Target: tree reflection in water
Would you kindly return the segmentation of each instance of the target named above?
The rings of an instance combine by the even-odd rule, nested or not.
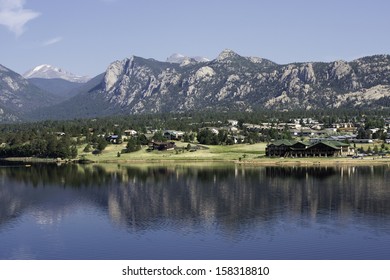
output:
[[[221,227],[229,231],[239,230],[252,224],[271,221],[281,216],[304,216],[313,219],[335,213],[340,217],[347,217],[353,214],[381,216],[390,216],[389,168],[385,166],[331,167],[245,167],[231,165],[210,167],[188,166],[144,166],[140,167],[113,165],[106,166],[92,165],[34,165],[29,168],[23,167],[0,167],[1,186],[0,191],[0,226],[21,215],[25,209],[45,204],[46,210],[61,213],[75,201],[93,205],[107,212],[114,223],[132,230],[142,230],[159,227],[161,223],[179,223],[183,226],[195,227],[200,222]],[[59,203],[52,203],[47,207],[49,201],[56,201]]]

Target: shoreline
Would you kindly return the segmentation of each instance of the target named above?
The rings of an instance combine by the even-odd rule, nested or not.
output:
[[[136,165],[153,164],[151,165],[160,164],[182,164],[186,165],[199,164],[233,164],[243,166],[357,166],[386,165],[390,166],[390,157],[383,158],[377,157],[353,158],[268,158],[264,157],[253,159],[244,160],[214,159],[201,158],[183,159],[161,159],[157,158],[153,159],[114,159],[94,160],[88,159],[84,160],[79,158],[77,159],[52,159],[44,158],[22,157],[14,157],[10,158],[0,158],[1,162],[31,164],[50,164],[54,163],[61,164],[113,164],[132,164]]]

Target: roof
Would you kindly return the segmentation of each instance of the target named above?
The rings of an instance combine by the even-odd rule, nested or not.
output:
[[[318,145],[324,145],[336,150],[340,150],[342,146],[343,147],[347,147],[350,145],[349,144],[337,141],[330,141],[326,140],[313,143],[306,143],[308,142],[290,140],[282,139],[283,140],[278,140],[274,142],[269,144],[270,145],[279,146],[283,146],[283,145],[288,147],[292,150],[297,150],[308,149],[314,147]],[[304,149],[303,147],[299,146],[304,146]]]
[[[269,144],[270,145],[280,146],[282,145],[289,146],[293,146],[297,144],[303,144],[305,146],[309,146],[310,144],[306,142],[300,141],[290,140],[284,139],[280,139],[282,140],[278,140]]]
[[[319,141],[321,142],[317,142],[311,145],[310,147],[313,147],[317,145],[321,144],[325,145],[334,149],[338,149],[338,150],[342,147],[346,147],[350,145],[348,144],[337,141]]]
[[[115,139],[119,138],[119,135],[111,135],[107,137],[110,139]]]
[[[283,145],[287,146],[291,146],[295,144],[296,142],[297,144],[297,141],[282,139],[283,140],[278,140],[269,144],[270,145],[279,146]]]

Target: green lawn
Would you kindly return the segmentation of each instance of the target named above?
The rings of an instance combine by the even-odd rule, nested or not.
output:
[[[79,157],[83,156],[87,159],[98,162],[115,161],[157,161],[161,160],[184,161],[198,161],[216,160],[225,161],[244,160],[251,160],[263,155],[264,156],[266,144],[264,143],[252,144],[254,145],[246,144],[240,144],[228,146],[203,146],[207,148],[191,152],[184,149],[180,152],[175,150],[169,151],[154,151],[148,152],[144,146],[140,151],[122,154],[121,152],[125,147],[126,143],[118,145],[108,145],[106,149],[99,155],[94,155],[91,153],[82,152],[84,147],[79,147]],[[179,148],[183,148],[187,147],[187,143],[178,142],[177,145]],[[121,153],[120,157],[117,157],[118,152]]]
[[[188,143],[176,142],[178,148],[184,148],[180,152],[176,150],[166,151],[154,151],[148,152],[145,145],[140,151],[122,154],[121,151],[125,148],[126,144],[115,145],[111,144],[99,155],[94,155],[91,153],[84,153],[82,149],[86,146],[79,147],[79,158],[84,157],[84,158],[98,163],[131,162],[152,162],[178,162],[182,163],[209,162],[235,162],[239,161],[243,163],[275,164],[330,164],[330,165],[343,163],[360,164],[371,164],[374,162],[368,158],[364,160],[357,160],[350,158],[303,158],[299,159],[295,158],[268,158],[264,156],[265,152],[266,143],[248,144],[239,144],[228,146],[202,146],[206,148],[191,152],[186,150]],[[389,162],[388,158],[384,159],[376,159],[376,162]],[[369,144],[363,144],[364,149],[368,148]],[[118,152],[121,153],[119,158],[117,156]],[[371,148],[375,145],[370,144]],[[357,145],[358,149],[361,145]]]

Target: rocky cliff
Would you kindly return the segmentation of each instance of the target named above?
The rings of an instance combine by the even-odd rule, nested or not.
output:
[[[141,113],[197,111],[206,109],[219,110],[241,110],[250,111],[260,109],[291,110],[296,109],[317,109],[354,107],[367,109],[390,108],[390,55],[379,55],[361,58],[350,62],[345,61],[292,63],[285,65],[280,65],[266,59],[255,57],[243,57],[230,50],[224,50],[215,60],[200,62],[192,59],[185,59],[178,63],[163,62],[134,56],[120,61],[113,62],[101,76],[95,78],[90,88],[86,89],[73,99],[54,108],[44,118],[50,118],[63,115],[67,117],[83,117],[83,112],[88,112],[88,117],[115,114],[134,114]]]
[[[112,106],[129,113],[197,110],[207,108],[251,110],[258,108],[279,109],[312,109],[328,107],[335,108],[347,106],[362,107],[388,107],[390,95],[390,55],[380,55],[358,59],[351,62],[339,61],[328,63],[294,63],[286,65],[279,65],[265,59],[250,57],[243,57],[229,50],[225,50],[214,60],[207,62],[193,62],[182,64],[167,63],[135,57],[112,63],[106,71],[102,85],[98,90],[99,94]]]

